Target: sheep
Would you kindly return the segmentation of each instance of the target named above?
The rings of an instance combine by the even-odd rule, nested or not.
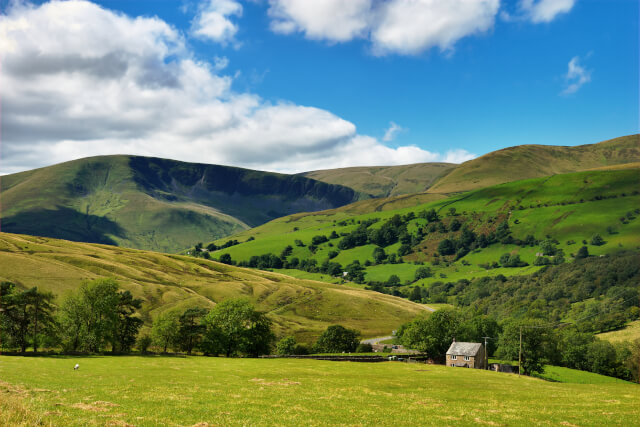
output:
[[[74,370],[78,370],[79,368],[79,364],[77,364],[74,366]]]

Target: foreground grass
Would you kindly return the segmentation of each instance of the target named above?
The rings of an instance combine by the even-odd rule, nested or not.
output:
[[[275,424],[298,425],[342,424],[391,425],[425,424],[498,425],[546,424],[582,425],[633,425],[640,418],[640,393],[637,385],[621,383],[592,385],[552,383],[533,378],[484,371],[392,362],[374,364],[284,359],[270,360],[244,359],[135,357],[36,358],[0,357],[0,419],[4,424],[103,425],[199,425]],[[81,364],[79,372],[72,369],[75,363]]]

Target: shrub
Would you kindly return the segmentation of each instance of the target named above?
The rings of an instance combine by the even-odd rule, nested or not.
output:
[[[373,352],[373,349],[371,344],[367,343],[361,343],[357,346],[356,351],[356,353],[369,353]]]
[[[590,244],[596,246],[600,246],[605,244],[606,243],[602,237],[598,234],[595,234],[591,239]]]

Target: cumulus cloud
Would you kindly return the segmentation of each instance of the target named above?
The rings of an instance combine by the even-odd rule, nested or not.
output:
[[[449,153],[443,155],[413,146],[390,148],[374,138],[358,134],[356,126],[326,110],[284,102],[269,103],[252,93],[238,93],[232,89],[233,77],[221,75],[228,61],[219,57],[211,63],[198,60],[185,42],[183,34],[157,17],[131,17],[111,11],[86,1],[48,2],[38,6],[17,4],[0,17],[0,57],[3,67],[0,83],[2,90],[2,145],[0,173],[9,173],[87,156],[113,154],[147,155],[197,162],[227,164],[274,171],[291,172],[356,165],[389,165],[449,159]]]
[[[580,63],[580,58],[577,56],[571,59],[568,64],[568,69],[565,77],[566,87],[561,93],[565,95],[571,94],[576,92],[585,84],[591,80],[591,71],[583,67]]]
[[[307,38],[339,42],[344,42],[360,37],[369,39],[372,44],[373,52],[379,55],[384,55],[392,53],[410,55],[417,54],[436,46],[444,50],[451,49],[458,40],[469,35],[485,32],[492,28],[499,8],[500,0],[389,0],[384,2],[371,0],[351,0],[347,2],[340,0],[269,0],[272,29],[276,32],[288,34],[301,31]]]
[[[312,1],[304,0],[270,0],[269,15],[271,19],[271,28],[274,32],[288,34],[295,32],[301,32],[311,39],[322,39],[337,42],[342,42],[364,36],[369,24],[372,0],[316,0]]]
[[[576,0],[520,0],[520,7],[528,19],[535,23],[550,22],[558,15],[569,12],[573,7]]]
[[[197,15],[192,23],[192,31],[194,35],[199,37],[223,44],[231,42],[237,43],[234,38],[238,30],[238,26],[230,18],[234,16],[241,16],[243,11],[242,5],[238,1],[230,0],[208,0],[201,6]]]

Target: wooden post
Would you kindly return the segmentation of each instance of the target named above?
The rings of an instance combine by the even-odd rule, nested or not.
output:
[[[519,363],[518,376],[522,375],[521,374],[522,353],[522,325],[520,328],[520,337],[519,356]]]

